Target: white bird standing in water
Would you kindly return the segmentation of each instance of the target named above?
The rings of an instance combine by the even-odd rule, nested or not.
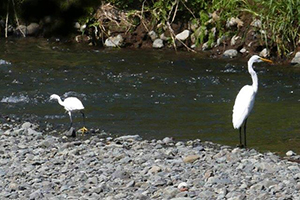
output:
[[[70,118],[70,128],[71,128],[73,123],[72,118],[72,112],[76,111],[80,111],[81,113],[82,114],[84,127],[80,129],[83,133],[87,132],[87,130],[85,127],[85,116],[83,111],[84,107],[82,103],[78,98],[74,97],[70,97],[66,98],[63,102],[61,99],[57,94],[53,94],[50,96],[50,100],[56,99],[61,106],[63,106],[66,111],[67,111]]]
[[[272,63],[272,61],[267,59],[262,58],[256,55],[254,55],[249,59],[248,64],[248,72],[250,73],[252,80],[252,85],[245,85],[239,92],[236,98],[235,103],[233,109],[232,121],[234,129],[239,129],[240,143],[239,147],[246,147],[246,126],[248,117],[250,113],[253,108],[256,94],[258,90],[258,78],[256,73],[253,69],[252,65],[256,62],[260,62],[264,61],[267,62]],[[242,144],[242,139],[241,132],[242,126],[244,123],[244,144]]]

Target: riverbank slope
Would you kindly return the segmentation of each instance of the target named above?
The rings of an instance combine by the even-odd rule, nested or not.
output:
[[[134,0],[130,1],[114,0],[81,2],[77,1],[54,1],[46,0],[41,3],[29,0],[13,3],[7,1],[0,4],[0,24],[0,36],[5,37],[15,36],[20,37],[40,37],[53,38],[59,41],[63,38],[72,41],[100,47],[129,48],[155,48],[160,49],[164,48],[183,49],[194,52],[210,52],[212,57],[248,57],[254,54],[258,54],[263,57],[271,57],[281,62],[290,62],[300,49],[299,26],[300,13],[298,8],[300,3],[294,0],[283,2],[266,1],[262,2],[252,1],[194,1],[172,0],[147,1]],[[295,64],[300,63],[300,52],[298,58],[291,63]],[[45,9],[48,12],[40,12]]]
[[[162,140],[144,140],[136,135],[123,136],[116,138],[105,138],[95,135],[87,139],[78,138],[72,139],[61,136],[53,136],[38,131],[36,124],[26,122],[21,125],[16,125],[12,127],[7,126],[0,129],[0,192],[1,199],[146,199],[241,199],[300,199],[300,168],[298,163],[285,160],[271,153],[260,153],[252,149],[246,149],[233,148],[196,140],[186,142],[174,141],[169,137]]]

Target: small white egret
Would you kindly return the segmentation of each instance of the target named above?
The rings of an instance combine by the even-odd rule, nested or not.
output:
[[[258,88],[258,79],[257,75],[252,66],[254,62],[260,62],[264,61],[267,62],[272,63],[272,61],[264,58],[262,58],[256,55],[253,55],[248,61],[248,72],[250,73],[252,80],[252,85],[246,85],[241,89],[236,97],[235,102],[233,109],[232,121],[234,129],[239,129],[240,143],[239,147],[246,147],[246,126],[248,117],[254,105],[255,98]],[[244,123],[244,144],[242,144],[242,139],[241,132],[242,126]]]
[[[70,128],[71,128],[73,123],[72,118],[72,112],[76,111],[80,111],[81,113],[82,114],[84,127],[80,129],[83,133],[87,132],[87,130],[85,127],[85,116],[83,111],[84,107],[82,103],[78,98],[74,97],[70,97],[66,98],[63,102],[61,99],[57,94],[53,94],[50,96],[50,100],[56,99],[60,105],[64,107],[64,108],[67,112],[70,118]]]

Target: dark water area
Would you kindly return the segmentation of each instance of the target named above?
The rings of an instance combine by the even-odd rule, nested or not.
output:
[[[49,123],[63,132],[69,125],[69,117],[57,102],[49,100],[50,95],[54,93],[60,95],[63,99],[69,96],[75,96],[82,100],[87,118],[86,123],[88,128],[101,129],[114,135],[139,134],[145,139],[161,139],[167,136],[180,140],[200,139],[233,146],[239,143],[238,130],[233,129],[231,121],[232,109],[236,95],[243,85],[252,83],[247,70],[246,60],[238,59],[214,59],[204,55],[185,52],[176,52],[168,50],[98,49],[77,44],[70,44],[50,43],[45,40],[29,39],[19,39],[10,41],[0,40],[0,58],[11,63],[0,65],[0,107],[2,115],[29,116],[43,125]],[[248,120],[248,146],[263,151],[270,151],[282,154],[291,149],[300,154],[300,108],[300,69],[290,66],[271,65],[263,63],[255,64],[259,80],[259,88],[254,108]],[[74,115],[74,126],[79,129],[82,125],[80,113]]]

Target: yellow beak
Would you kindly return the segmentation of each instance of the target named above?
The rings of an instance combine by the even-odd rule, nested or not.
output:
[[[260,58],[262,61],[266,62],[273,63],[273,61],[269,60],[270,59]]]

